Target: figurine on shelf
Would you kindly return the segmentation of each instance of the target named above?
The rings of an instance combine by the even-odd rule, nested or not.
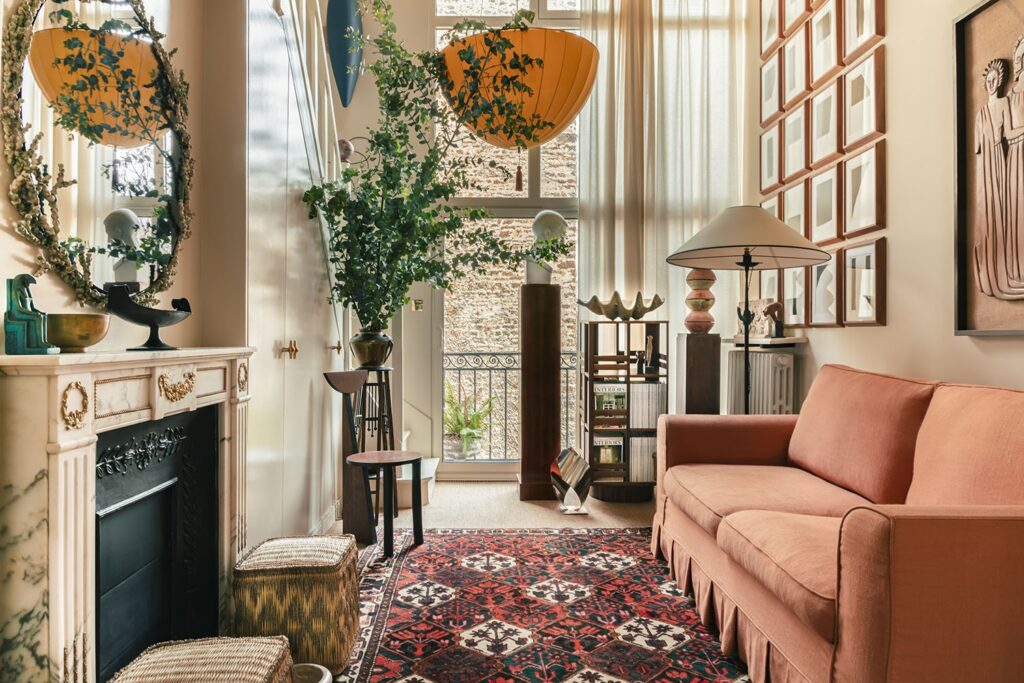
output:
[[[783,319],[784,305],[780,302],[774,302],[764,309],[763,314],[772,321],[770,337],[777,339],[784,337],[784,326]]]
[[[59,354],[60,348],[48,343],[46,331],[46,315],[35,307],[29,286],[37,282],[33,275],[23,274],[7,280],[7,310],[4,317],[4,325],[6,353],[12,355],[44,355]]]
[[[535,244],[564,238],[567,232],[568,224],[565,218],[555,211],[545,210],[537,214],[532,227],[535,237]],[[527,257],[526,262],[526,284],[551,284],[553,269],[550,264],[535,261]]]
[[[712,285],[716,282],[716,276],[713,271],[704,269],[694,269],[686,276],[686,282],[691,289],[686,298],[686,304],[690,311],[685,320],[684,325],[688,332],[692,334],[708,334],[714,326],[715,320],[710,312],[715,303],[715,298],[711,290]]]

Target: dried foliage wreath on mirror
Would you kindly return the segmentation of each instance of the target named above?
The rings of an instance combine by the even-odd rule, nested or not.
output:
[[[105,308],[108,294],[91,280],[92,254],[83,250],[72,254],[62,243],[57,193],[75,183],[67,178],[62,164],[53,175],[43,162],[39,147],[43,130],[29,137],[31,126],[23,121],[23,76],[33,37],[35,21],[47,0],[23,0],[12,8],[3,36],[2,105],[0,117],[4,138],[4,154],[11,170],[10,200],[20,215],[15,227],[17,233],[40,248],[37,275],[52,270],[73,289],[79,304]],[[171,286],[177,263],[179,243],[189,236],[191,218],[190,197],[194,171],[190,136],[186,127],[189,87],[182,71],[175,71],[171,63],[173,52],[166,51],[160,42],[164,38],[147,15],[142,0],[127,0],[138,26],[138,32],[152,40],[152,51],[161,72],[155,83],[175,149],[170,161],[173,174],[172,193],[166,202],[166,217],[174,227],[168,261],[159,265],[150,285],[132,297],[139,304],[154,304],[157,295]],[[78,0],[83,4],[97,0]]]

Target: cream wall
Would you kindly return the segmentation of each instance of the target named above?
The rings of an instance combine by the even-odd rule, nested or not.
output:
[[[195,312],[184,322],[165,331],[162,336],[168,343],[186,346],[199,345],[204,308],[199,292],[199,244],[204,225],[201,209],[203,200],[203,164],[198,151],[202,143],[201,102],[196,94],[202,89],[203,54],[202,48],[204,0],[148,0],[147,10],[156,17],[160,28],[166,27],[167,47],[180,49],[174,59],[175,68],[183,69],[192,89],[190,127],[196,152],[197,167],[192,208],[197,215],[192,227],[192,238],[183,243],[175,285],[161,297],[165,303],[174,298],[185,297],[189,299]],[[17,215],[10,203],[5,189],[0,195],[0,281],[19,274],[34,271],[37,250],[14,233],[13,228]],[[55,275],[47,273],[32,290],[37,307],[46,312],[73,312],[81,310],[68,287]],[[111,320],[111,331],[96,350],[115,350],[142,344],[148,335],[146,330],[115,318]],[[0,163],[0,186],[8,188],[12,178],[5,163]],[[15,5],[14,0],[3,0],[3,20],[6,24],[8,10]],[[0,296],[6,297],[5,289],[0,289]],[[6,300],[0,304],[6,310]]]
[[[1024,365],[1020,362],[1024,339],[982,339],[954,336],[954,220],[955,109],[953,21],[977,5],[977,0],[888,0],[887,5],[887,156],[889,285],[888,327],[808,330],[809,348],[802,352],[801,378],[807,385],[822,364],[841,363],[868,370],[955,381],[1024,388]],[[746,197],[750,203],[757,203],[758,114],[758,0],[751,0],[748,24],[748,112],[746,128],[751,132],[746,147]]]

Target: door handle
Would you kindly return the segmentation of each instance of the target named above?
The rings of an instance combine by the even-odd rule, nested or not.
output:
[[[282,347],[281,352],[282,356],[286,353],[292,361],[298,356],[299,349],[295,340],[290,340],[289,345],[285,347]]]
[[[327,346],[328,350],[333,350],[339,355],[341,355],[343,348],[342,344],[339,340],[336,344],[332,346]]]

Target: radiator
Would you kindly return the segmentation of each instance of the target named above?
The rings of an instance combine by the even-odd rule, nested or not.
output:
[[[750,410],[751,414],[793,414],[798,407],[795,392],[795,373],[794,354],[787,352],[751,349],[751,377]],[[743,414],[744,370],[743,349],[729,351],[728,358],[728,414]]]

